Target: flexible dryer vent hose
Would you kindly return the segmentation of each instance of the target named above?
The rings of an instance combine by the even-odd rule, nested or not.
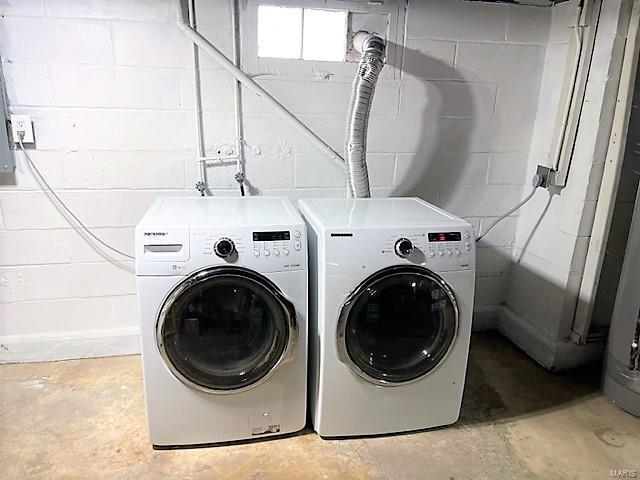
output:
[[[385,49],[384,40],[377,36],[359,32],[354,37],[354,47],[362,53],[356,76],[354,80],[347,118],[347,126],[345,152],[350,186],[355,198],[370,198],[370,191],[366,157],[368,124],[376,83],[384,65]]]

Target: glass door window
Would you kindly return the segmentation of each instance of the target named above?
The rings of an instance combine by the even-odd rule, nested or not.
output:
[[[222,267],[202,271],[182,282],[168,297],[159,315],[157,337],[159,348],[168,366],[177,377],[190,386],[213,392],[232,392],[254,386],[265,379],[284,358],[295,336],[295,312],[293,307],[269,280],[254,272],[237,267]]]
[[[338,325],[338,347],[342,358],[361,377],[378,384],[401,384],[417,380],[430,372],[440,364],[453,344],[457,333],[458,317],[457,303],[452,291],[440,277],[426,269],[414,266],[397,266],[379,271],[356,288],[342,308]]]

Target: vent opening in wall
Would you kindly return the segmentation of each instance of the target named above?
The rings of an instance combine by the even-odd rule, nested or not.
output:
[[[348,12],[337,10],[322,10],[318,9],[286,7],[269,5],[259,5],[258,10],[258,56],[264,58],[274,58],[321,61],[344,61],[347,51],[347,28]]]

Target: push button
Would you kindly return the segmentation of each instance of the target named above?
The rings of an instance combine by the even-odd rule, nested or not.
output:
[[[295,238],[300,238],[301,236],[301,232],[296,230],[294,233]]]
[[[264,252],[264,256],[266,256],[266,257],[270,256],[270,251],[266,250]]]
[[[302,245],[301,241],[297,240],[294,243],[294,247],[296,251],[300,251],[302,247]]]
[[[465,245],[465,250],[467,251],[471,251],[472,247],[471,243],[470,242],[466,242]]]
[[[289,250],[285,248],[284,250],[283,248],[283,254],[286,256],[288,256],[290,252],[289,251]]]
[[[274,255],[276,256],[280,256],[280,251],[278,250],[274,250]]]
[[[254,256],[258,257],[260,256],[260,252],[256,250],[255,252],[254,250]]]

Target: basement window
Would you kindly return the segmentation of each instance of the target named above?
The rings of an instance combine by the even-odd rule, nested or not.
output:
[[[382,70],[381,81],[399,79],[401,69],[390,66],[400,66],[404,41],[404,21],[406,17],[407,0],[243,0],[240,18],[242,35],[241,56],[243,70],[254,76],[262,76],[265,81],[277,79],[330,81],[351,82],[355,74],[360,56],[352,47],[353,34],[361,30],[377,34],[388,41],[386,56],[388,67]]]
[[[288,7],[268,5],[259,5],[258,10],[258,30],[257,34],[258,56],[262,58],[273,58],[318,61],[330,61],[344,62],[347,51],[347,39],[348,11]]]

